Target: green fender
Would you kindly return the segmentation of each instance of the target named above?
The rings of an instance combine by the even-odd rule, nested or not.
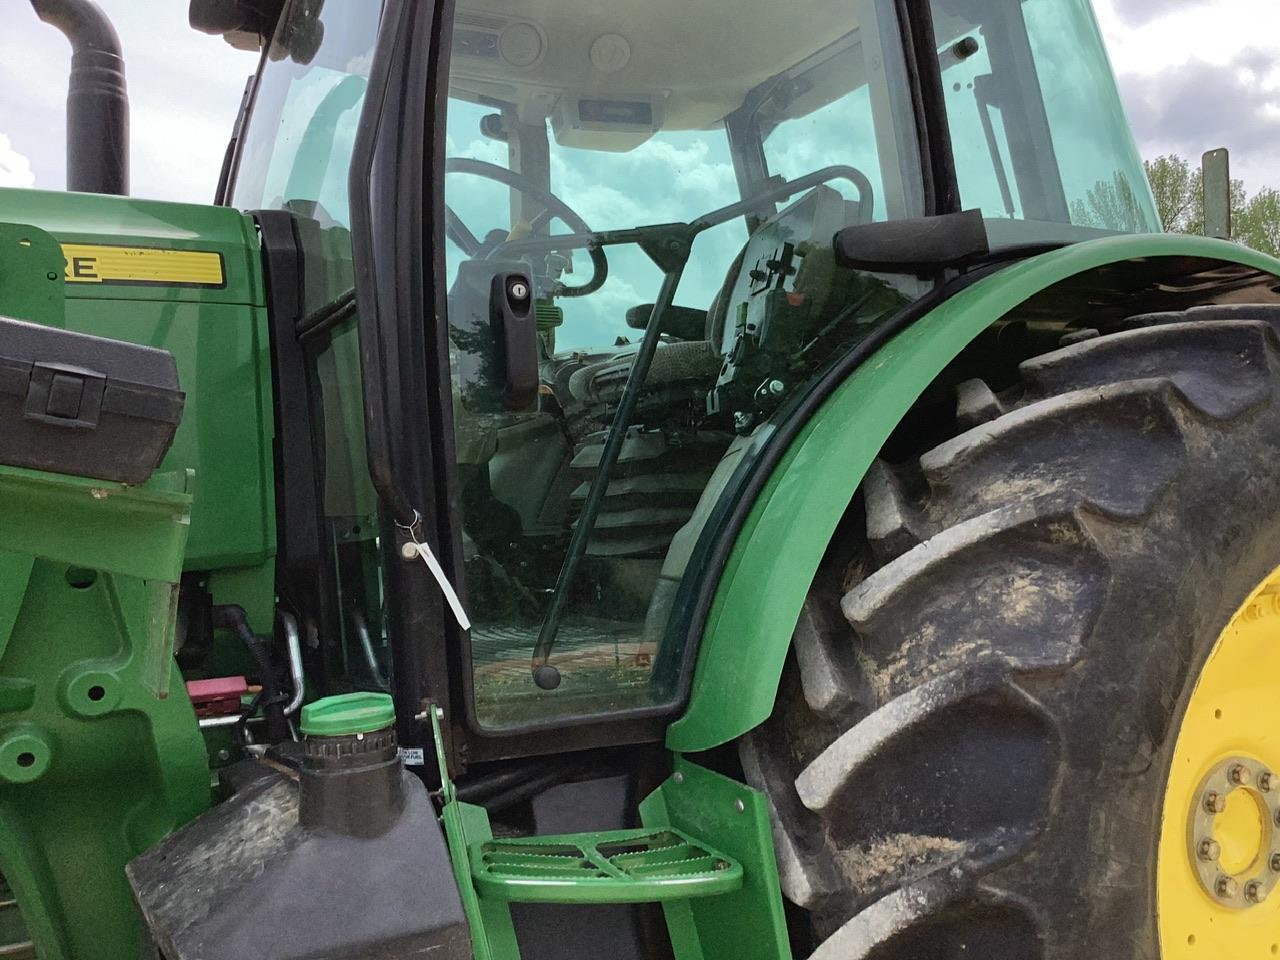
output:
[[[1065,279],[1111,263],[1155,257],[1197,258],[1238,264],[1280,277],[1280,261],[1228,242],[1182,235],[1108,236],[1029,258],[976,282],[930,311],[871,356],[831,395],[794,439],[754,503],[726,564],[704,628],[687,711],[668,729],[666,744],[673,752],[698,752],[729,742],[760,724],[773,711],[780,675],[802,604],[830,539],[870,464],[898,422],[937,375],[985,328],[1033,295]]]

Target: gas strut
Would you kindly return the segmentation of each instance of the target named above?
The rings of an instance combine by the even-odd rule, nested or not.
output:
[[[791,181],[771,180],[760,193],[708,213],[690,223],[661,224],[590,234],[548,237],[506,244],[505,253],[587,246],[591,248],[624,243],[636,243],[665,274],[605,442],[598,467],[568,545],[549,608],[541,626],[532,657],[531,672],[536,685],[545,690],[555,689],[561,681],[560,671],[548,662],[564,612],[577,568],[585,552],[632,417],[658,345],[661,332],[695,239],[702,231],[758,210],[762,205],[787,198],[802,191],[834,179],[846,179],[858,189],[858,222],[870,222],[873,209],[872,187],[864,174],[848,165],[832,165]]]

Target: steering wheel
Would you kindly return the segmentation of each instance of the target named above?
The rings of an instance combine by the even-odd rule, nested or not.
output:
[[[472,158],[452,157],[445,160],[445,174],[462,173],[489,179],[515,189],[543,205],[544,211],[537,216],[531,226],[536,230],[546,226],[552,219],[559,218],[576,234],[593,234],[593,230],[567,203],[526,176],[492,163]],[[472,233],[447,203],[445,209],[445,234],[469,257],[494,258],[507,244],[502,242],[489,247]],[[602,247],[590,243],[588,250],[594,271],[586,283],[574,287],[558,282],[551,295],[561,297],[584,296],[599,289],[608,277],[608,263]]]

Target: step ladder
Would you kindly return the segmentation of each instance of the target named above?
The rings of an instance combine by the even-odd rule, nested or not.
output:
[[[494,839],[485,808],[459,801],[445,766],[438,717],[431,711],[444,798],[442,817],[455,875],[470,926],[474,960],[520,960],[510,909],[511,903],[612,904],[655,902],[661,904],[676,960],[791,960],[765,795],[677,756],[672,775],[639,805],[642,829]]]
[[[736,860],[674,829],[645,829],[558,836],[541,836],[507,840],[490,840],[472,844],[469,851],[472,878],[480,896],[513,902],[569,903],[621,903],[652,902],[728,893],[741,889],[744,869]]]

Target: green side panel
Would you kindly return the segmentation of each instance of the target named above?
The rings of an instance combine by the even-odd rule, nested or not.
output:
[[[719,583],[701,643],[688,709],[668,730],[667,747],[678,752],[698,752],[728,742],[758,725],[771,714],[785,656],[806,594],[829,540],[870,464],[897,423],[933,379],[988,325],[1038,292],[1069,277],[1107,264],[1140,258],[1185,257],[1239,264],[1280,277],[1280,261],[1224,241],[1177,235],[1136,235],[1111,237],[1077,244],[1023,261],[973,284],[927,314],[884,346],[835,391],[794,440],[757,499],[739,535]]]
[[[35,225],[55,236],[60,242],[121,245],[220,253],[226,280],[222,287],[156,286],[106,284],[67,284],[66,299],[158,301],[264,305],[265,299],[255,228],[251,219],[231,208],[104,195],[0,188],[0,220]]]
[[[181,575],[183,546],[186,542],[192,505],[185,474],[157,474],[144,489],[100,480],[54,474],[12,467],[0,467],[0,549],[139,578],[176,582]],[[14,599],[8,596],[0,602],[0,626],[3,626],[3,604]]]
[[[132,960],[140,954],[140,926],[123,871],[127,861],[209,806],[210,793],[206,754],[193,710],[172,656],[176,591],[191,498],[172,477],[157,478],[153,488],[112,488],[97,498],[82,480],[0,468],[0,655],[0,868],[41,960]],[[50,533],[49,545],[29,541],[32,527]],[[76,535],[56,535],[59,521]]]
[[[742,866],[743,880],[740,889],[713,897],[668,901],[662,903],[676,960],[790,960],[791,954],[772,840],[767,799],[758,791],[677,757],[673,775],[639,805],[642,822],[647,826],[673,828],[711,843]]]
[[[259,564],[274,552],[274,501],[272,447],[274,428],[265,309],[240,305],[68,299],[66,314],[67,329],[151,345],[171,351],[177,362],[179,381],[186,395],[182,421],[160,471],[194,469],[198,481],[186,562],[188,570]]]
[[[0,225],[0,277],[22,272],[28,284],[49,283],[47,264],[23,268],[26,261],[4,245],[6,236],[38,226],[31,250],[40,243],[47,259],[50,252],[42,230],[64,243],[102,244],[217,253],[226,279],[222,287],[120,283],[63,283],[61,271],[57,277],[58,299],[65,293],[65,312],[48,307],[42,318],[28,312],[25,316],[80,332],[161,347],[174,355],[186,401],[183,418],[161,471],[194,470],[199,480],[185,567],[195,570],[262,565],[275,551],[272,386],[259,241],[251,219],[229,208],[156,202],[121,197],[0,189],[0,216],[16,224]],[[23,316],[22,306],[32,301],[26,287],[0,284],[0,314]],[[60,272],[63,261],[60,250],[55,254]]]
[[[47,232],[25,224],[0,222],[0,291],[4,292],[0,305],[0,313],[10,317],[53,326],[60,326],[64,313],[64,284],[62,280],[63,256],[57,241]]]

